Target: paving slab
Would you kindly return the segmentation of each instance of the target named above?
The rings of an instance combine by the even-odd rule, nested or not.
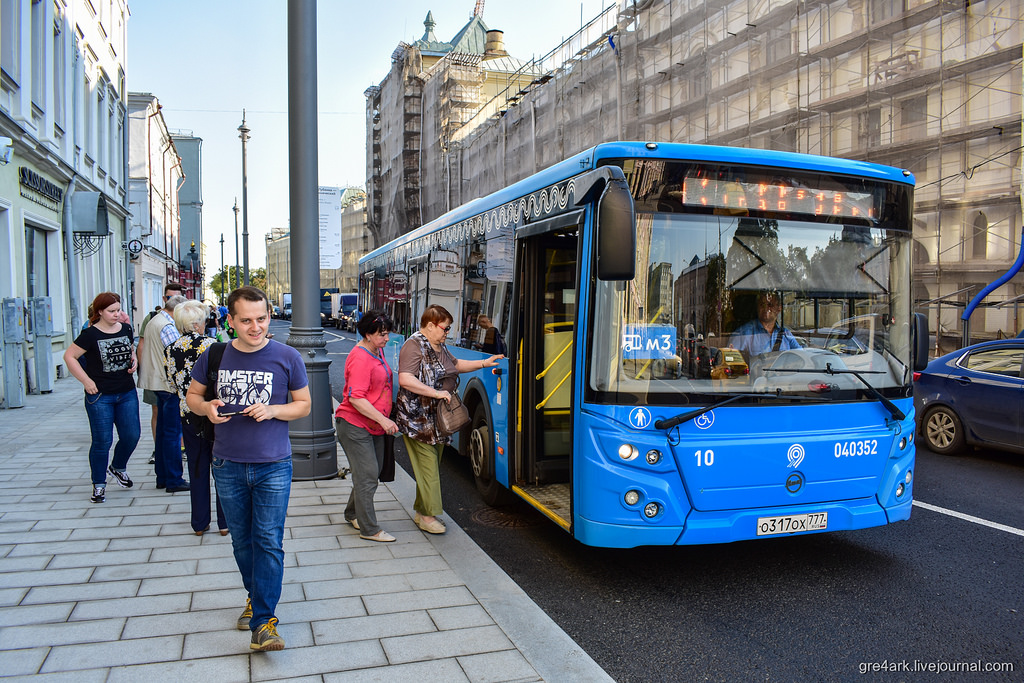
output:
[[[411,522],[415,483],[400,469],[395,481],[379,487],[375,499],[379,520],[398,540],[387,545],[364,541],[343,517],[351,489],[351,479],[294,482],[285,532],[286,568],[278,614],[287,649],[267,654],[249,650],[250,633],[234,628],[246,596],[231,551],[231,539],[212,532],[197,538],[189,526],[189,496],[155,490],[153,468],[145,462],[154,445],[147,427],[128,468],[136,486],[125,490],[109,483],[106,503],[90,503],[88,420],[82,407],[82,386],[74,379],[61,379],[50,394],[27,397],[25,408],[0,414],[0,558],[0,673],[8,680],[99,682],[166,680],[199,682],[284,680],[413,682],[608,681],[609,677],[450,520],[445,536],[426,536]],[[140,404],[140,421],[148,426],[149,409]],[[47,464],[25,469],[25,460]]]

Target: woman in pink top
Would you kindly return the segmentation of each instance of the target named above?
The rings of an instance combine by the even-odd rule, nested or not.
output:
[[[396,538],[380,528],[377,522],[373,501],[384,456],[385,434],[397,434],[398,426],[388,417],[391,411],[393,387],[392,371],[381,351],[387,343],[393,326],[392,321],[379,311],[372,311],[363,315],[356,328],[362,338],[346,359],[343,398],[335,413],[337,437],[347,456],[353,480],[353,489],[344,513],[345,519],[359,531],[361,538],[381,542],[391,542]]]

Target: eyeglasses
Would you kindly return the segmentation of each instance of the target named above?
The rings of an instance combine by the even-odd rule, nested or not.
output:
[[[437,326],[447,335],[451,329],[453,325],[449,324],[448,326]]]

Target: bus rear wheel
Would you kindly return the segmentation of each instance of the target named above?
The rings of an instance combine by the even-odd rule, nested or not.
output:
[[[483,405],[478,405],[474,411],[468,441],[468,454],[471,464],[477,489],[483,501],[494,508],[510,504],[514,499],[511,493],[500,484],[495,475],[494,445],[492,431],[487,421],[486,412]]]

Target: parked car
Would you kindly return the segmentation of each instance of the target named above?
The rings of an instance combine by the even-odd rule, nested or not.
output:
[[[281,310],[280,317],[286,320],[291,320],[292,314],[292,307],[290,303],[286,303]]]
[[[1024,339],[1006,339],[975,344],[932,360],[923,371],[914,374],[914,395],[919,434],[928,449],[941,454],[955,454],[966,445],[981,446],[1016,452],[1024,452],[1024,436],[1021,429],[1024,406],[1024,378],[1020,377],[1024,356]]]

